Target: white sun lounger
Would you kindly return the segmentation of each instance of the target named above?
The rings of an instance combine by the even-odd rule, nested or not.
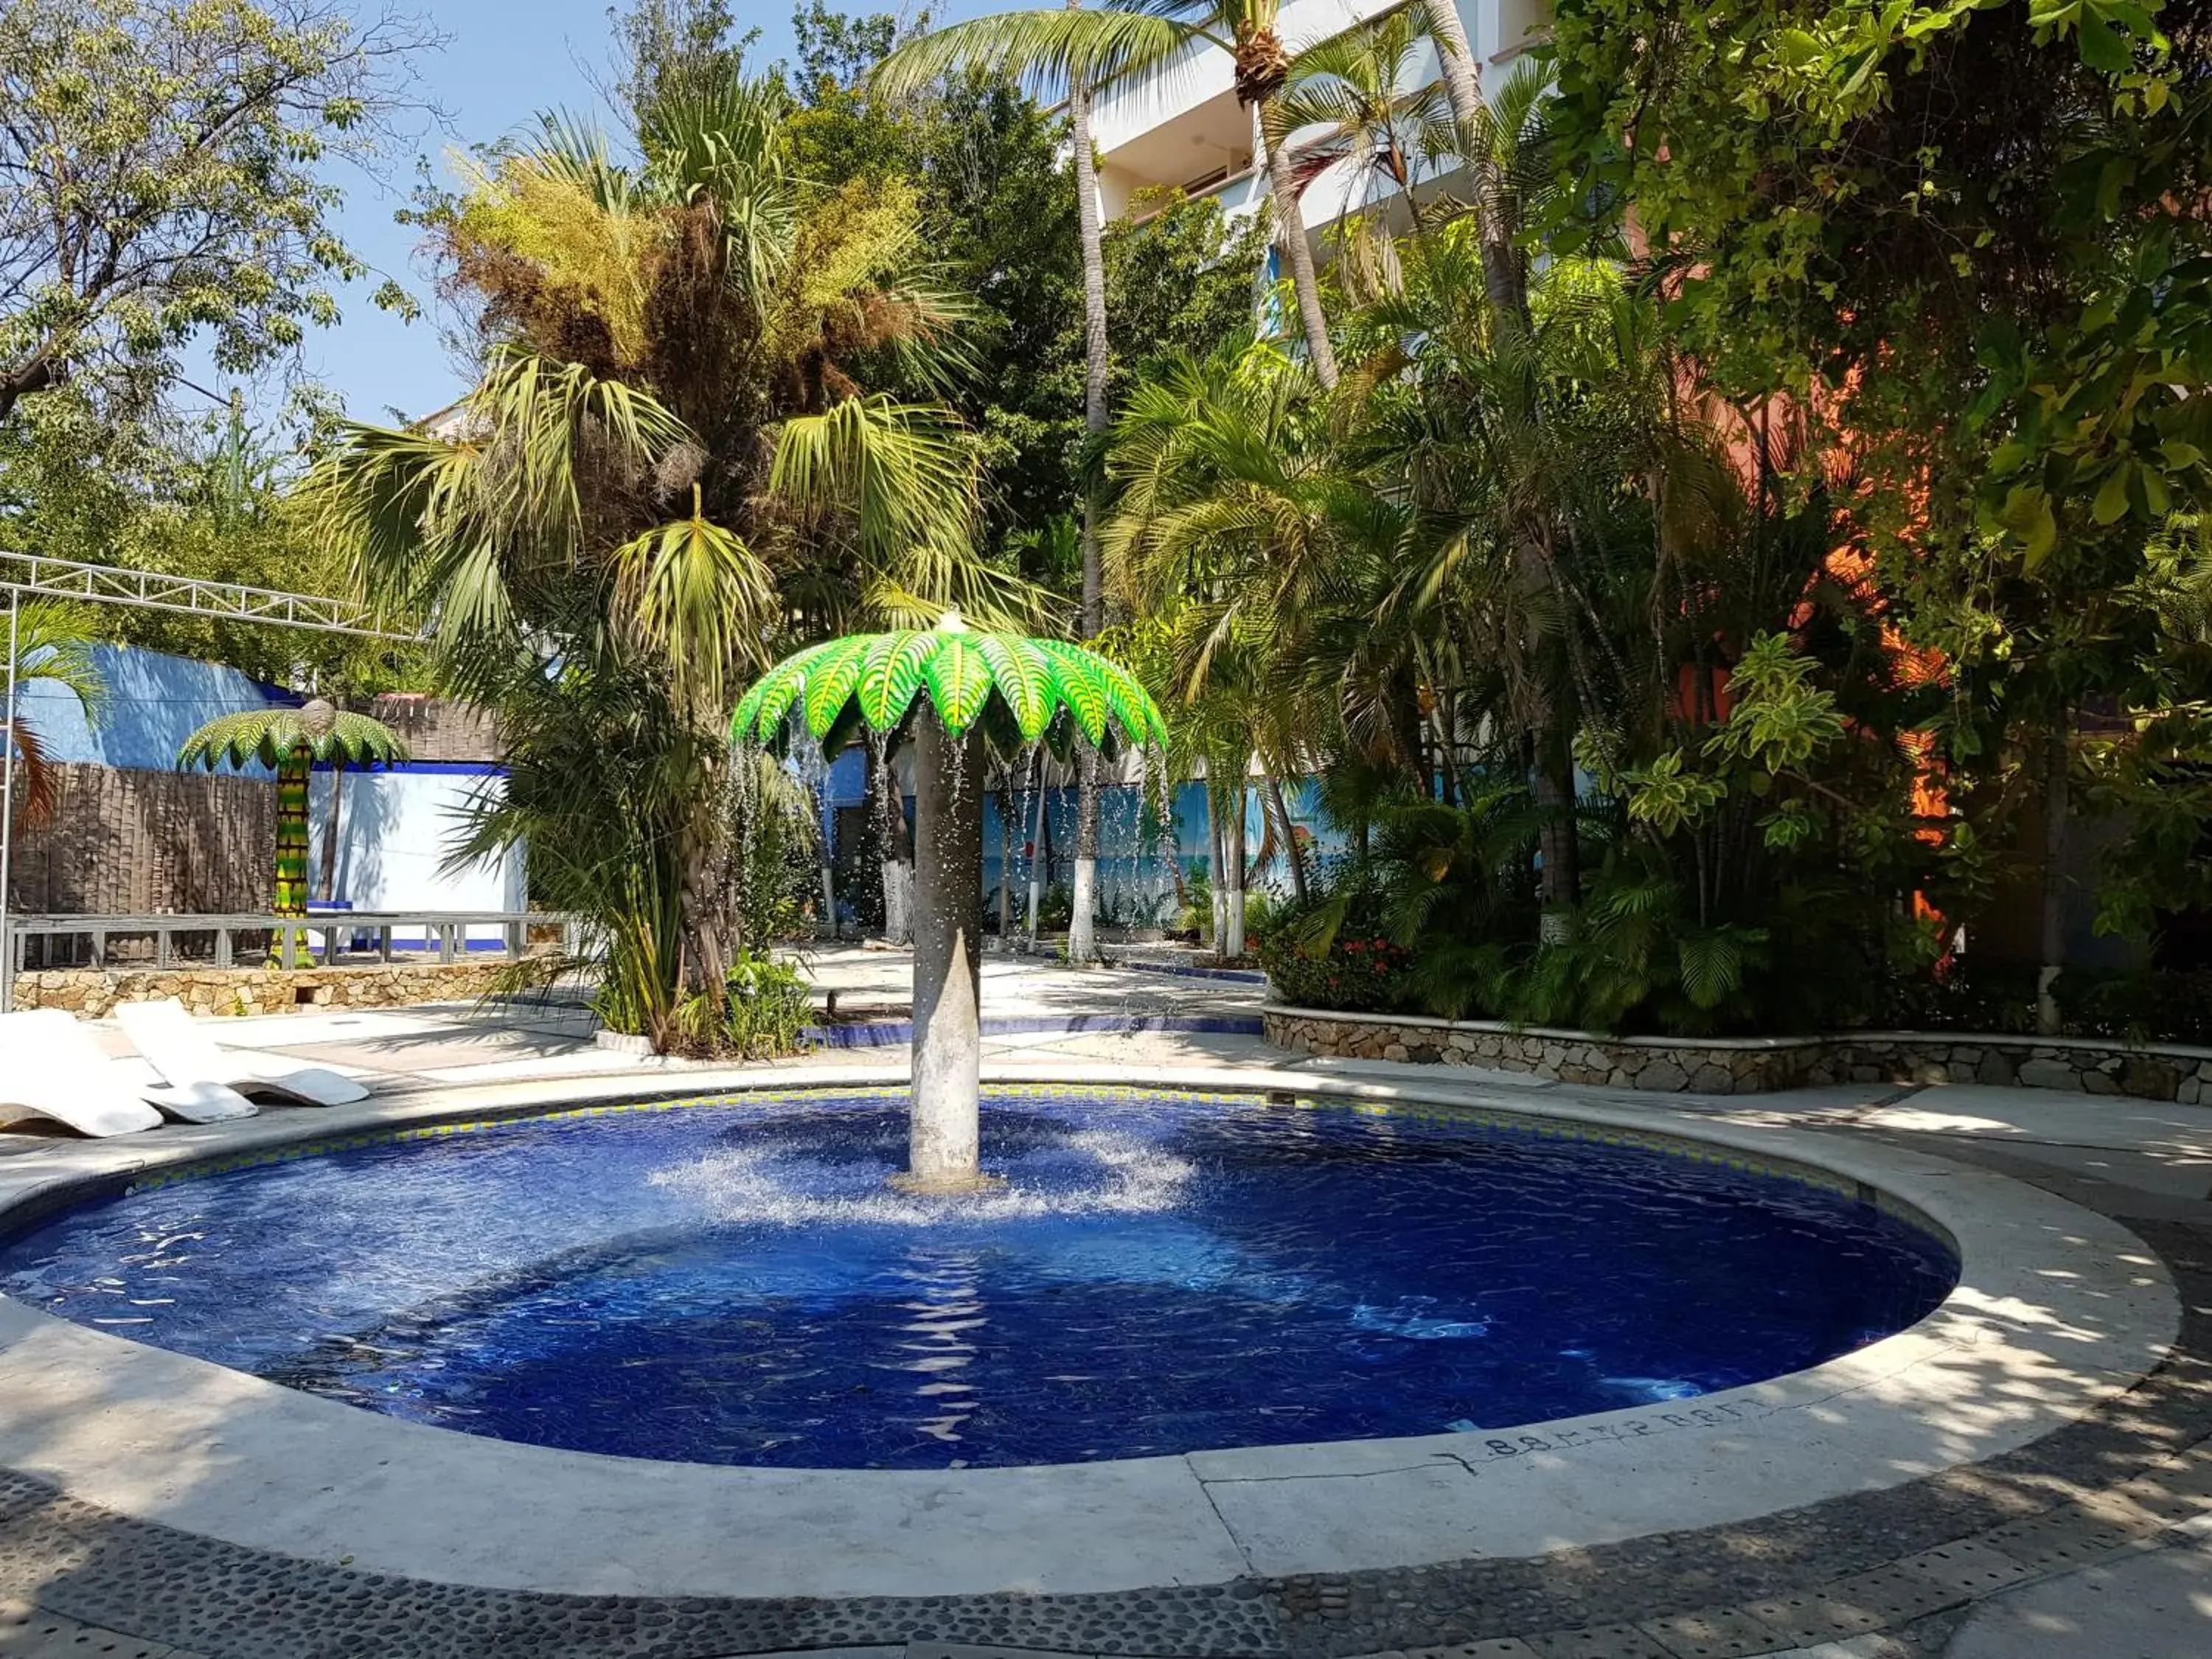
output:
[[[33,1010],[0,1018],[15,1024],[4,1028],[20,1035],[20,1042],[50,1070],[96,1079],[105,1094],[118,1087],[169,1117],[191,1123],[211,1123],[255,1115],[259,1109],[249,1099],[232,1089],[211,1083],[178,1087],[142,1078],[109,1057],[83,1025],[64,1010]],[[0,1071],[14,1059],[15,1045],[0,1040]],[[4,1082],[0,1084],[0,1099],[6,1098]]]
[[[272,1096],[307,1104],[326,1106],[351,1103],[368,1097],[368,1089],[333,1071],[276,1056],[222,1048],[189,1016],[176,999],[118,1004],[113,1014],[140,1053],[168,1083],[181,1089],[203,1085],[218,1085],[249,1096]]]
[[[88,1136],[106,1137],[150,1129],[161,1122],[161,1114],[143,1101],[70,1014],[59,1010],[33,1010],[0,1015],[0,1115],[28,1115],[49,1118]]]

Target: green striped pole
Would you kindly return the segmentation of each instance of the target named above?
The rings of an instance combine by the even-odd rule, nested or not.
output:
[[[308,795],[313,750],[305,740],[295,744],[277,766],[276,837],[274,914],[288,917],[305,917],[308,884]],[[293,931],[289,951],[279,950],[286,966],[307,958],[307,939],[304,931]]]

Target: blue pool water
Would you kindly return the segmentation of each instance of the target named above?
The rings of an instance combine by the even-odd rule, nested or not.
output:
[[[1821,1188],[1656,1152],[1485,1127],[1148,1092],[990,1100],[984,1158],[1010,1184],[976,1199],[915,1200],[884,1187],[904,1158],[903,1100],[821,1095],[530,1121],[362,1146],[154,1186],[70,1212],[0,1248],[0,1291],[69,1318],[393,1416],[516,1441],[646,1457],[733,1464],[867,1468],[1013,1465],[1494,1426],[1686,1398],[1814,1364],[1915,1322],[1947,1293],[1955,1265],[1923,1231]]]

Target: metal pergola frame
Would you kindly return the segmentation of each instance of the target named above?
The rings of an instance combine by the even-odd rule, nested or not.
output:
[[[420,642],[424,635],[397,633],[379,626],[374,611],[355,601],[27,554],[0,552],[0,586],[8,595],[4,719],[0,720],[0,1013],[12,1011],[15,966],[9,932],[15,734],[18,714],[18,655],[21,609],[26,599],[87,602],[408,643]]]

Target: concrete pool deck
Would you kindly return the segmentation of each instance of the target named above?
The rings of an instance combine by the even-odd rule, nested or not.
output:
[[[1245,1067],[1243,1044],[1200,1033],[1110,1033],[1107,1052],[1000,1057],[999,1076],[1249,1086],[1555,1115],[1607,1130],[1654,1130],[1844,1171],[1923,1210],[1959,1233],[1968,1270],[1960,1292],[1923,1327],[1812,1372],[1689,1404],[1529,1430],[948,1476],[697,1468],[553,1452],[410,1426],[0,1305],[0,1598],[216,1659],[348,1652],[720,1655],[954,1638],[1081,1652],[1346,1655],[1450,1643],[1469,1654],[1677,1655],[1900,1652],[1993,1591],[2033,1584],[1966,1622],[1983,1656],[2003,1618],[2051,1627],[2055,1566],[2184,1587],[2212,1509],[2211,1411],[2201,1357],[2212,1111],[2000,1091],[1844,1091],[1714,1101],[1617,1097],[1429,1067]],[[544,1099],[883,1079],[845,1055],[799,1067],[657,1074],[575,1050],[584,1077],[514,1080],[496,1043],[483,1083],[390,1081],[371,1103],[96,1145],[16,1136],[1,1145],[0,1198],[132,1167],[380,1125],[521,1109]],[[223,1024],[223,1036],[306,1053],[340,1040],[374,1056],[374,1037],[308,1016]],[[1126,975],[1065,975],[1096,1008],[1146,992]],[[402,1052],[471,1040],[427,1015]],[[336,1642],[367,1610],[394,1630],[371,1647]],[[2160,1357],[2185,1303],[2179,1351]]]

